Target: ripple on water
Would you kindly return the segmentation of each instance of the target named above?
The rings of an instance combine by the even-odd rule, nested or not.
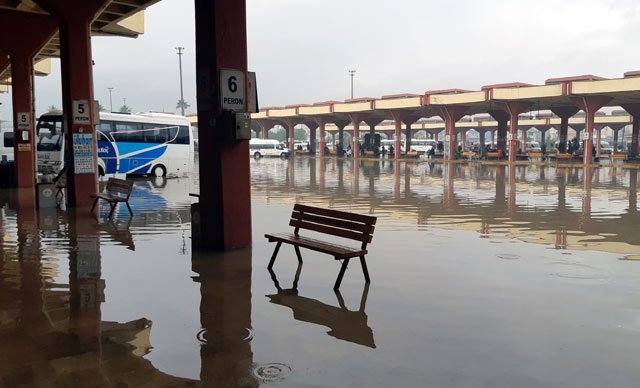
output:
[[[571,262],[552,262],[545,265],[550,275],[561,278],[580,280],[589,280],[606,281],[612,276],[606,269],[593,266],[587,264]]]
[[[292,369],[288,365],[281,363],[266,363],[264,364],[254,364],[252,368],[252,374],[260,381],[264,383],[273,383],[281,381],[285,379],[292,373]]]
[[[504,260],[517,260],[521,258],[522,257],[516,254],[500,253],[495,255],[497,257]]]

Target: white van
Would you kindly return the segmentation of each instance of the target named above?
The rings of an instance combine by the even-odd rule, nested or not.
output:
[[[0,130],[0,161],[14,161],[14,133],[13,128],[8,128]]]
[[[258,159],[264,156],[272,156],[284,158],[288,157],[290,152],[283,143],[273,139],[259,139],[255,138],[250,140],[249,145],[249,149],[250,155],[257,159]]]

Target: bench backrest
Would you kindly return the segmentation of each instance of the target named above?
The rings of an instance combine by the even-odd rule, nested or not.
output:
[[[362,249],[366,248],[367,243],[371,242],[377,217],[358,214],[347,212],[314,207],[299,204],[295,204],[289,225],[295,227],[294,234],[298,234],[299,229],[304,229],[327,234],[362,242]]]
[[[133,185],[133,181],[128,181],[116,178],[109,178],[107,184],[106,188],[106,192],[113,193],[121,194],[128,199],[131,193]]]

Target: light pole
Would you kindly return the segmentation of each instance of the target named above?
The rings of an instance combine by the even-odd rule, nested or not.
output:
[[[107,89],[109,90],[110,102],[110,112],[113,112],[112,94],[112,92],[113,88],[114,89],[113,87],[108,87]]]
[[[177,53],[179,57],[179,63],[180,85],[180,94],[181,98],[180,101],[181,115],[184,116],[185,114],[185,105],[183,95],[183,85],[182,70],[182,66],[181,57],[183,54],[184,47],[176,47]]]
[[[351,79],[351,99],[353,99],[353,79],[356,72],[356,70],[349,70],[349,72]]]

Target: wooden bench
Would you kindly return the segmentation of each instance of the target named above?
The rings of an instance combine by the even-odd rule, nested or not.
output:
[[[417,158],[419,157],[419,153],[416,151],[409,151],[405,153],[405,158]]]
[[[102,199],[108,202],[111,208],[108,218],[111,217],[117,205],[122,202],[126,204],[131,216],[133,215],[130,205],[128,203],[129,198],[132,191],[133,182],[115,178],[109,178],[104,192],[93,195],[91,195],[91,198],[96,198],[90,211],[93,212],[99,200]]]
[[[477,159],[477,153],[472,151],[466,151],[462,152],[462,157],[463,159],[472,160]]]
[[[278,242],[267,267],[272,268],[282,243],[293,244],[299,263],[303,263],[299,247],[305,248],[332,255],[337,260],[343,260],[339,274],[334,286],[334,290],[338,290],[350,259],[359,256],[366,283],[370,283],[370,279],[365,259],[367,244],[371,242],[377,217],[363,215],[347,212],[314,207],[299,204],[295,204],[290,220],[289,225],[295,228],[293,233],[264,234],[270,242]],[[361,242],[361,246],[357,248],[345,246],[323,241],[313,238],[301,236],[298,231],[304,229],[311,231]]]
[[[490,152],[486,152],[486,159],[490,160],[491,159],[500,159],[499,154],[499,152],[493,151],[488,151]]]
[[[625,153],[622,153],[618,154],[609,154],[608,156],[612,164],[614,163],[618,164],[623,163],[628,160],[628,155]]]
[[[541,152],[529,152],[528,155],[528,159],[531,161],[539,161],[543,160],[544,156],[545,155]]]
[[[568,153],[561,153],[557,152],[555,156],[556,160],[557,161],[561,160],[570,161],[572,158],[572,154]]]

